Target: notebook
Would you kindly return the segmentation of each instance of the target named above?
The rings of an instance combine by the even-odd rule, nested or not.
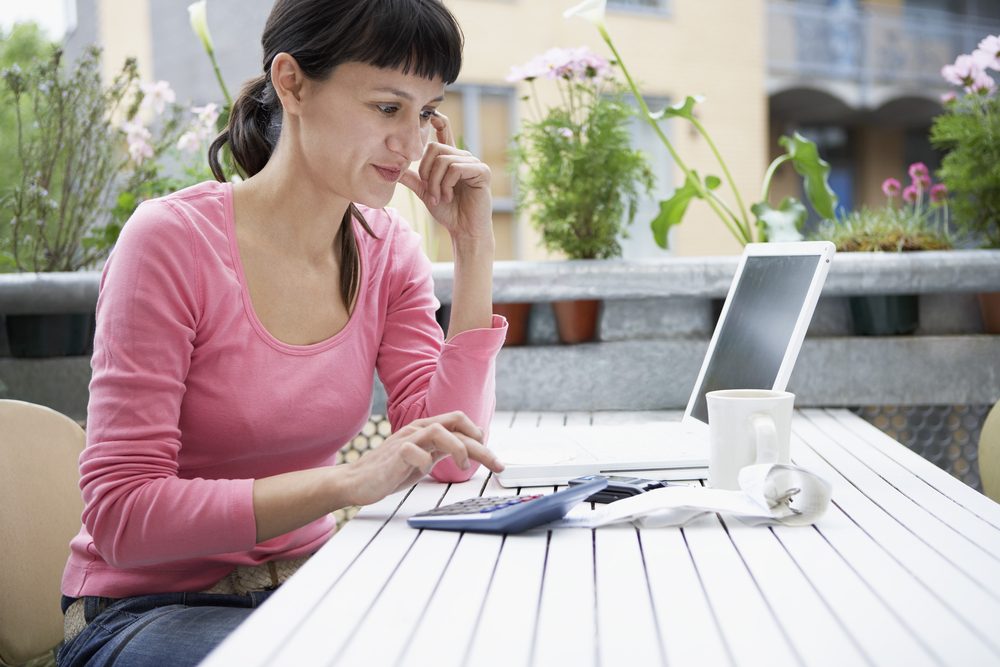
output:
[[[708,424],[706,394],[714,390],[747,388],[785,390],[836,249],[830,242],[752,243],[745,247],[681,421],[588,426],[518,427],[493,433],[490,446],[507,468],[497,476],[500,485],[511,487],[565,484],[569,479],[583,475],[656,470],[661,479],[696,479],[704,477],[708,461]]]

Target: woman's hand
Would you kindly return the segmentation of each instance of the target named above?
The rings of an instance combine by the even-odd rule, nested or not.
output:
[[[351,488],[350,503],[354,505],[366,505],[377,501],[392,493],[412,485],[428,474],[435,464],[446,456],[452,456],[459,468],[466,469],[475,461],[481,463],[494,472],[501,472],[505,467],[482,443],[483,433],[464,413],[458,411],[416,420],[392,434],[378,447],[348,466],[351,471],[349,482]]]
[[[470,153],[455,147],[455,140],[447,117],[438,112],[429,119],[438,140],[429,142],[417,170],[410,169],[403,172],[400,182],[414,192],[423,202],[435,220],[446,228],[456,242],[471,241],[487,241],[491,246],[493,242],[492,221],[491,172],[488,166]]]

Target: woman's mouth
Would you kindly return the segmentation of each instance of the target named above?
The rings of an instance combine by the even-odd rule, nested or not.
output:
[[[375,169],[382,178],[389,182],[397,182],[401,174],[401,169],[382,167],[375,165],[373,165]]]

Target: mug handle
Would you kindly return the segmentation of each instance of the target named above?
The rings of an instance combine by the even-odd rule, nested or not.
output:
[[[751,421],[756,437],[756,463],[776,463],[778,459],[778,443],[775,423],[771,415],[764,413],[758,413],[751,416]]]

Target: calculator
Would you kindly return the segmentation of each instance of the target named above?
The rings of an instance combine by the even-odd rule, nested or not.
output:
[[[489,497],[479,497],[457,502],[416,514],[406,521],[411,527],[424,529],[451,530],[491,533],[517,533],[562,518],[574,505],[604,488],[608,483],[607,479],[601,478],[589,482],[568,487],[551,494]]]

